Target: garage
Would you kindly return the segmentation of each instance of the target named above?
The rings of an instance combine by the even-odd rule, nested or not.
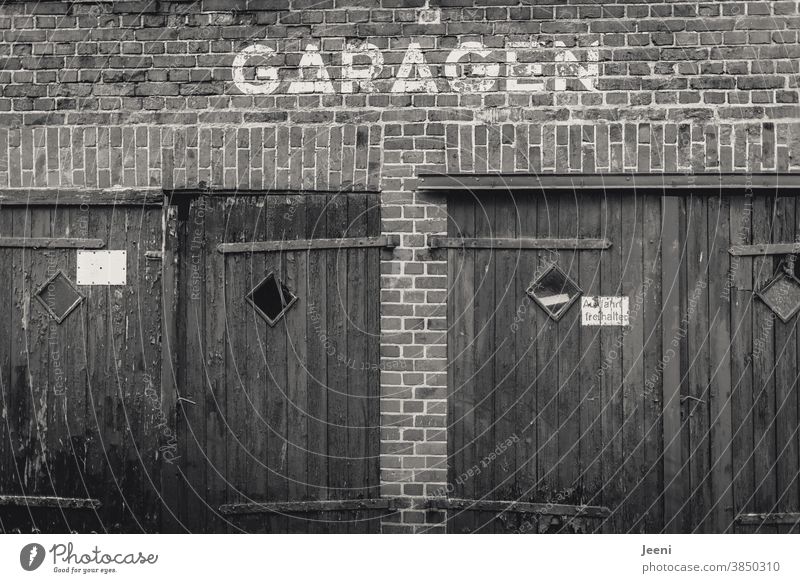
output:
[[[175,394],[175,428],[179,457],[164,476],[173,528],[198,532],[379,532],[381,517],[394,503],[379,496],[379,370],[377,366],[379,346],[379,267],[381,254],[396,244],[392,237],[380,236],[380,206],[376,193],[217,193],[171,192],[168,199],[165,268],[165,302],[169,335],[164,345],[168,360],[165,395]],[[196,366],[198,353],[204,355],[203,366]]]
[[[118,192],[112,195],[47,191],[20,197],[5,197],[0,206],[0,266],[5,294],[2,319],[4,342],[0,344],[5,434],[0,451],[0,504],[3,528],[8,532],[135,531],[158,528],[160,512],[160,447],[168,442],[171,428],[161,407],[161,294],[162,196],[146,192]]]
[[[448,500],[439,500],[436,507],[448,509],[448,530],[454,532],[650,532],[791,531],[798,511],[797,390],[794,371],[797,357],[796,319],[800,295],[794,260],[797,249],[796,187],[790,177],[684,176],[485,176],[424,176],[424,188],[448,193],[448,236],[431,236],[428,243],[448,256],[448,300]]]

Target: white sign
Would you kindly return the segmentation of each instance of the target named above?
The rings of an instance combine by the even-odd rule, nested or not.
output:
[[[585,296],[581,298],[581,322],[582,326],[625,326],[629,325],[629,297],[603,296]]]
[[[126,285],[126,251],[122,250],[100,251],[92,251],[78,250],[77,255],[77,272],[76,279],[78,285]]]

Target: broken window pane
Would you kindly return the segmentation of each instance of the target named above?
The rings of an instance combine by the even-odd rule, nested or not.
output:
[[[73,283],[59,270],[44,283],[35,293],[36,299],[41,303],[44,308],[59,324],[82,302],[84,298],[77,290]]]
[[[254,306],[257,311],[267,322],[270,326],[274,326],[277,322],[295,302],[297,298],[286,286],[285,284],[276,278],[272,271],[247,295],[247,300]]]
[[[553,264],[542,273],[529,287],[526,293],[553,319],[557,321],[563,316],[575,300],[581,295],[582,291],[573,280],[560,269],[557,265]]]
[[[800,281],[791,275],[782,271],[762,288],[757,294],[766,305],[785,323],[794,316],[800,309]]]

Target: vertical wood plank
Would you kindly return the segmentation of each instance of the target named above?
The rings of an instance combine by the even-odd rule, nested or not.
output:
[[[178,304],[180,293],[178,286],[179,247],[182,235],[178,227],[178,208],[167,203],[162,210],[163,240],[161,300],[163,332],[161,346],[161,389],[159,405],[164,413],[165,430],[163,445],[172,447],[172,462],[163,464],[161,470],[161,487],[163,499],[160,528],[163,533],[176,533],[184,530],[181,520],[180,505],[180,477],[179,473],[183,451],[181,447],[176,398],[179,359],[183,349],[182,340],[178,333],[178,321],[179,317]]]
[[[710,356],[712,366],[709,396],[710,402],[710,438],[712,473],[712,515],[707,530],[717,533],[727,532],[732,527],[733,517],[732,414],[731,407],[732,388],[731,373],[731,353],[733,348],[731,340],[731,260],[728,251],[731,244],[731,203],[729,197],[710,197],[708,204],[709,300],[708,316],[709,320]]]
[[[28,487],[29,480],[27,459],[34,459],[33,440],[35,436],[31,429],[29,413],[31,397],[31,391],[26,350],[26,333],[31,321],[30,310],[30,293],[28,289],[26,258],[25,249],[10,249],[8,252],[12,259],[11,300],[10,352],[9,416],[8,420],[13,474],[9,491],[21,495],[34,491]],[[9,210],[12,216],[10,233],[16,237],[30,236],[30,221],[27,209],[19,207]],[[8,527],[28,530],[34,525],[30,510],[25,511],[7,519]],[[15,319],[19,324],[13,325]]]
[[[121,407],[117,421],[118,432],[123,436],[122,458],[120,467],[122,495],[126,508],[127,524],[123,525],[124,530],[134,532],[141,531],[143,527],[140,517],[144,504],[143,493],[140,487],[142,467],[139,449],[143,436],[142,398],[144,390],[143,371],[136,365],[145,361],[140,337],[141,329],[137,324],[136,293],[143,284],[144,271],[137,268],[139,256],[144,263],[144,253],[141,249],[141,233],[136,232],[138,226],[136,213],[141,211],[133,207],[119,207],[115,210],[109,242],[113,249],[126,248],[127,282],[123,288],[110,288],[116,303],[112,312],[114,350],[115,354],[114,381],[121,396]]]
[[[306,371],[307,361],[307,318],[309,303],[307,268],[309,251],[286,252],[286,286],[299,298],[278,324],[286,337],[287,381],[286,388],[287,410],[287,450],[288,500],[306,500],[308,492],[307,456],[308,448],[308,379]],[[291,196],[286,222],[286,239],[304,238],[306,231],[306,218],[305,197]],[[307,516],[289,521],[289,532],[308,532]]]
[[[762,301],[753,298],[753,428],[754,487],[753,500],[757,512],[768,512],[776,505],[776,479],[775,376],[774,372],[776,353],[774,329],[779,319]],[[756,196],[753,202],[753,244],[770,242],[773,223],[774,198],[770,196]],[[774,276],[773,256],[756,256],[753,260],[753,290],[760,290]],[[756,531],[771,533],[777,530],[772,526],[759,526]]]
[[[29,421],[35,429],[37,438],[37,454],[38,458],[34,464],[31,483],[35,486],[35,492],[46,495],[50,493],[57,495],[57,486],[50,472],[56,443],[51,441],[52,433],[48,426],[51,420],[48,414],[55,406],[49,379],[49,366],[50,362],[47,339],[51,318],[33,297],[36,291],[57,268],[50,268],[51,253],[37,250],[27,250],[26,257],[30,277],[27,291],[31,294],[31,321],[28,326],[25,348],[29,363],[29,373],[32,381],[31,388],[31,404]],[[31,237],[50,237],[51,229],[50,209],[33,207],[30,211],[30,229]]]
[[[327,331],[333,349],[327,351],[328,399],[328,477],[329,497],[340,499],[348,495],[348,489],[352,483],[351,477],[347,475],[347,411],[348,401],[347,370],[345,360],[347,352],[346,319],[348,268],[347,253],[338,249],[325,251],[327,258]],[[348,199],[345,194],[330,195],[327,212],[327,238],[343,238],[347,224]],[[342,522],[345,517],[342,513],[331,512],[325,516],[328,532],[348,532],[348,523]]]
[[[114,412],[109,395],[109,379],[112,378],[109,335],[110,314],[108,289],[98,286],[90,286],[82,290],[85,295],[86,325],[91,332],[86,334],[83,346],[86,356],[87,378],[87,400],[86,407],[87,423],[86,480],[92,484],[91,493],[100,500],[103,505],[102,515],[104,524],[114,524],[113,518],[108,512],[116,512],[116,505],[114,501],[116,484],[107,458],[109,443],[106,428],[112,426]],[[91,235],[107,241],[111,214],[111,208],[90,208],[88,219],[88,229]]]
[[[774,318],[775,366],[775,415],[776,503],[771,512],[789,512],[798,510],[798,497],[800,493],[798,482],[800,471],[798,464],[798,439],[797,434],[799,425],[798,414],[797,387],[798,377],[797,361],[796,318],[784,324],[779,318]],[[795,231],[796,199],[792,196],[776,196],[772,237],[773,242],[791,242],[797,240]],[[788,263],[790,257],[775,257],[773,261],[776,271],[782,261]],[[779,527],[778,532],[787,532],[791,527]]]
[[[480,473],[471,479],[475,481],[475,497],[491,499],[494,493],[492,470],[481,466],[481,462],[495,447],[494,417],[495,382],[496,360],[494,331],[496,266],[496,256],[493,250],[479,250],[475,252],[474,276],[475,280],[474,298],[475,306],[474,316],[475,370],[475,430],[472,438],[475,442],[475,457],[473,463],[479,465]],[[494,198],[480,198],[475,213],[475,228],[477,237],[494,237],[495,213]],[[475,518],[474,532],[492,533],[495,525],[495,512],[474,512]],[[490,134],[490,143],[499,138],[499,134],[495,133]]]
[[[47,421],[50,481],[60,496],[85,496],[80,469],[81,444],[77,441],[84,435],[85,405],[85,381],[80,378],[79,363],[82,358],[76,351],[75,342],[82,330],[85,316],[85,305],[81,304],[59,325],[52,318],[48,318],[46,336],[49,365],[47,370],[42,372],[48,391]],[[74,284],[76,267],[75,250],[49,250],[44,253],[48,276],[60,269]],[[50,219],[50,236],[69,236],[71,223],[70,208],[57,205],[49,209],[35,209],[35,213],[44,212]],[[79,529],[82,525],[75,521],[76,513],[64,512],[65,526]]]
[[[474,339],[475,311],[474,284],[475,271],[474,265],[475,251],[458,248],[448,250],[448,377],[448,483],[453,485],[454,490],[451,496],[469,498],[474,496],[474,481],[459,480],[459,476],[474,463],[475,455],[475,391],[473,375],[475,370]],[[472,199],[451,197],[448,201],[448,236],[475,236],[475,204]],[[474,526],[472,512],[450,511],[448,515],[448,532],[456,533],[471,532]]]
[[[680,349],[674,338],[675,331],[680,328],[680,254],[679,230],[680,198],[665,195],[661,200],[663,217],[663,225],[661,241],[662,268],[661,273],[662,305],[662,317],[661,326],[663,358],[662,391],[664,466],[663,475],[664,517],[664,532],[673,533],[681,531],[683,507],[681,472],[681,415],[680,392],[681,382]]]
[[[101,485],[91,479],[86,470],[91,438],[90,428],[94,425],[93,412],[89,406],[88,361],[85,342],[86,335],[94,333],[85,299],[60,326],[51,319],[49,335],[51,363],[50,374],[55,407],[51,423],[58,436],[56,448],[63,449],[62,463],[55,466],[53,473],[56,480],[64,482],[68,487],[62,490],[64,494],[80,497],[91,497]],[[74,206],[66,207],[57,205],[52,210],[53,236],[89,236],[89,210]],[[100,529],[102,511],[68,512],[68,525],[73,529],[83,531]],[[71,250],[60,250],[52,256],[51,269],[61,268],[67,277],[76,283],[76,252]],[[153,528],[144,513],[144,508],[139,508],[139,523],[145,528]],[[144,492],[148,485],[146,479],[142,479],[135,489]],[[78,286],[79,292],[86,297],[87,287]],[[108,213],[108,208],[100,208],[99,212]],[[136,361],[135,357],[128,357],[128,363]],[[144,458],[149,460],[148,452],[143,452]]]
[[[252,399],[263,394],[263,389],[257,382],[256,375],[263,371],[263,355],[258,348],[257,327],[262,321],[245,298],[261,279],[263,268],[256,274],[252,268],[253,254],[234,254],[225,256],[224,267],[226,330],[226,404],[228,432],[226,437],[227,465],[227,501],[231,503],[266,500],[266,420]],[[263,208],[254,206],[250,199],[240,198],[231,201],[226,207],[224,238],[226,242],[241,242],[252,241],[256,235],[257,225],[263,225]],[[228,530],[234,532],[250,526],[232,520]]]
[[[161,251],[162,241],[161,208],[147,208],[139,211],[139,230],[142,234],[137,263],[143,274],[136,304],[141,324],[140,338],[143,364],[142,383],[138,393],[143,396],[142,405],[142,437],[140,452],[143,462],[142,486],[143,490],[143,519],[147,532],[159,532],[161,509],[161,468],[163,464],[163,455],[159,449],[163,441],[166,446],[173,434],[161,406],[161,356],[162,320],[161,297],[161,262],[147,259],[147,251]],[[178,452],[171,451],[173,458]]]
[[[537,345],[537,421],[537,470],[538,480],[536,498],[542,502],[555,501],[559,499],[560,487],[558,476],[560,458],[559,453],[558,380],[558,354],[559,340],[557,323],[536,304],[532,308],[536,313]],[[537,213],[537,237],[558,237],[558,224],[560,197],[546,194],[538,198]],[[545,272],[551,264],[557,262],[563,266],[560,252],[542,250],[538,252],[537,275]]]
[[[515,273],[518,268],[520,250],[495,250],[494,315],[495,377],[494,384],[494,438],[492,448],[496,450],[502,444],[519,437],[519,428],[515,426],[516,376],[517,361],[516,356],[515,335],[512,330],[517,307],[515,303],[516,293],[515,286],[516,282]],[[502,500],[515,499],[514,482],[517,470],[515,444],[507,447],[491,461],[489,471],[493,476],[494,490],[491,497]],[[518,219],[516,197],[509,193],[495,196],[495,237],[512,237],[516,236]]]
[[[14,253],[11,248],[1,248],[0,253],[0,281],[4,282],[0,290],[0,327],[7,332],[0,341],[0,419],[4,420],[0,424],[0,492],[16,493],[18,486],[14,456],[16,436],[13,430],[13,405],[15,401],[12,394],[12,372],[13,330],[15,326],[19,326],[19,319],[15,318]],[[13,235],[13,207],[0,205],[0,235],[5,237]],[[0,533],[10,533],[11,524],[0,516]]]
[[[347,344],[346,361],[348,393],[347,412],[348,451],[347,470],[351,478],[350,490],[346,494],[346,498],[363,498],[367,494],[369,481],[367,460],[369,455],[368,446],[366,440],[368,388],[365,368],[367,353],[366,318],[365,307],[368,300],[366,296],[367,285],[365,285],[367,264],[367,249],[349,249],[343,252],[347,255],[348,273],[346,309],[346,326]],[[352,192],[349,196],[346,237],[355,237],[366,236],[367,202],[366,195]],[[366,523],[358,512],[353,512],[350,521],[349,532],[365,532]]]
[[[325,499],[327,495],[328,458],[327,425],[327,402],[328,392],[326,339],[327,331],[327,282],[326,251],[309,252],[307,262],[307,341],[307,359],[306,372],[308,376],[307,387],[308,435],[307,439],[308,449],[307,462],[308,494],[311,499]],[[327,216],[326,211],[327,199],[326,195],[308,195],[306,203],[306,234],[308,238],[326,236],[327,226]],[[309,516],[308,530],[312,533],[324,532],[326,526],[319,513]]]
[[[797,430],[800,425],[800,387],[794,378],[794,383],[792,393],[794,395],[789,398],[790,402],[793,398],[797,404],[794,414],[797,420],[794,425],[793,429]],[[794,241],[800,241],[800,229],[797,228],[800,223],[800,207],[795,199],[795,208],[794,231],[792,237]],[[794,458],[787,456],[786,461],[787,466],[794,464],[796,476],[800,471],[800,446],[796,446],[796,454]],[[800,508],[800,492],[799,490],[792,501],[791,487],[785,498],[787,507],[793,504],[796,508]],[[795,326],[794,330],[797,349],[795,357],[795,367],[800,367],[800,332]],[[800,532],[800,524],[796,524],[789,531],[795,534]],[[794,270],[796,275],[800,269],[795,258]],[[797,440],[797,434],[793,433],[792,439]],[[787,412],[787,416],[791,416],[792,412]],[[797,489],[800,490],[800,484]]]
[[[686,242],[685,255],[686,289],[686,303],[681,330],[686,332],[686,343],[688,359],[686,373],[688,388],[682,410],[687,417],[689,442],[688,458],[683,461],[688,465],[689,476],[689,494],[685,524],[688,532],[705,532],[712,504],[711,495],[711,472],[709,434],[710,371],[708,325],[708,268],[709,264],[707,203],[705,197],[693,195],[686,200]]]
[[[581,480],[580,472],[581,400],[580,373],[581,352],[580,299],[567,310],[558,323],[558,366],[557,370],[558,380],[558,447],[559,457],[558,474],[559,496],[566,504],[577,504],[582,494],[579,489]],[[579,236],[581,215],[585,212],[578,207],[578,192],[574,190],[560,195],[558,214],[558,236],[562,238],[575,238]],[[573,281],[580,282],[580,251],[560,251],[559,266]],[[577,163],[580,164],[580,127],[576,126],[571,133],[572,148],[576,149]]]
[[[688,413],[687,405],[693,405],[690,392],[689,371],[692,365],[691,359],[693,355],[689,352],[688,341],[688,322],[686,318],[688,307],[688,299],[691,292],[691,288],[688,283],[688,246],[687,225],[691,220],[692,211],[690,201],[683,197],[681,201],[679,221],[680,258],[679,275],[679,298],[680,322],[678,327],[672,333],[672,342],[679,351],[681,378],[680,388],[681,438],[681,488],[682,492],[683,522],[679,527],[683,533],[691,529],[692,517],[688,511],[693,492],[691,478],[691,457],[692,447],[690,419]]]
[[[602,423],[603,450],[601,459],[603,475],[602,503],[612,509],[612,515],[603,523],[602,528],[616,532],[622,532],[622,518],[620,505],[623,497],[623,488],[621,468],[623,461],[622,425],[623,427],[621,356],[622,338],[620,330],[612,327],[599,330],[600,341],[603,358],[599,378],[603,406]],[[622,197],[620,193],[606,191],[603,196],[601,209],[602,215],[601,231],[604,238],[611,240],[611,247],[600,252],[600,287],[602,295],[611,296],[620,295],[622,258],[626,243],[621,236],[622,208]]]
[[[178,373],[178,391],[177,414],[181,420],[182,440],[181,468],[185,482],[182,494],[182,523],[191,532],[204,532],[206,523],[205,489],[207,465],[205,457],[206,432],[205,397],[206,381],[201,363],[198,367],[197,357],[203,354],[202,342],[205,327],[203,306],[206,295],[205,258],[207,251],[205,236],[205,213],[208,203],[205,196],[191,201],[183,225],[183,237],[181,241],[180,286],[179,313],[183,315],[179,320],[182,353]]]
[[[229,475],[227,444],[228,433],[238,421],[229,417],[226,375],[226,357],[227,295],[229,291],[225,276],[225,255],[216,252],[216,246],[224,241],[228,207],[223,199],[208,198],[204,218],[205,241],[208,251],[205,255],[205,292],[203,309],[205,314],[204,345],[203,361],[208,393],[205,425],[205,450],[207,455],[208,469],[205,488],[208,507],[207,532],[222,533],[227,530],[227,520],[218,513],[219,506],[226,502],[226,485]],[[233,300],[242,302],[242,296]],[[190,296],[189,303],[194,303]]]
[[[57,269],[56,265],[50,266],[52,255],[50,251],[32,250],[23,250],[23,261],[29,273],[26,289],[29,299],[30,318],[27,324],[24,350],[28,363],[28,373],[30,377],[29,398],[29,407],[25,413],[31,432],[32,455],[26,460],[29,469],[27,479],[34,495],[58,495],[61,486],[53,472],[55,457],[60,448],[54,439],[55,427],[50,428],[56,403],[49,377],[50,365],[48,338],[51,318],[33,297],[37,290]],[[32,207],[29,213],[30,237],[46,237],[51,235],[51,209]],[[60,510],[42,515],[35,523],[40,530],[49,530],[69,525],[64,512]]]
[[[623,426],[623,436],[625,460],[623,468],[623,479],[629,491],[621,512],[628,532],[640,532],[642,527],[640,520],[647,505],[646,501],[647,495],[643,490],[642,474],[640,470],[644,463],[644,412],[642,391],[644,380],[643,348],[644,344],[644,323],[642,317],[630,321],[630,326],[623,338],[622,351],[623,376],[622,381],[624,421]],[[622,240],[628,246],[623,250],[622,269],[622,295],[634,297],[642,293],[643,281],[643,198],[639,192],[630,192],[623,195]]]
[[[367,496],[371,498],[380,497],[380,368],[381,361],[380,346],[380,294],[381,290],[380,275],[381,253],[392,254],[389,250],[384,251],[373,248],[367,251],[367,263],[366,276],[367,288],[365,302],[365,333],[367,337],[366,361],[369,365],[367,372],[367,420],[366,439],[367,455],[366,464]],[[366,219],[368,236],[378,236],[381,231],[381,202],[379,194],[369,194],[367,198],[367,206]],[[378,533],[381,527],[381,516],[374,512],[366,526],[367,532]]]
[[[643,280],[641,292],[631,295],[629,301],[633,317],[644,321],[644,370],[645,380],[643,394],[644,469],[645,473],[642,488],[645,504],[642,528],[645,532],[660,532],[664,525],[663,473],[662,468],[663,441],[662,412],[663,376],[657,370],[663,356],[661,320],[662,308],[662,299],[660,282],[662,269],[661,242],[662,238],[662,213],[660,196],[646,193],[642,196],[643,208]]]
[[[731,379],[732,383],[731,398],[732,427],[736,428],[732,436],[733,494],[734,514],[754,511],[753,494],[754,490],[753,427],[753,379],[752,375],[753,307],[753,257],[731,257]],[[730,237],[732,245],[752,244],[753,199],[739,194],[731,199],[730,218]]]
[[[601,504],[603,481],[601,460],[603,451],[602,420],[603,402],[597,375],[601,368],[601,326],[580,326],[579,339],[580,347],[579,382],[580,415],[579,472],[577,486],[580,497],[579,502],[591,505]],[[578,215],[578,236],[582,238],[601,238],[601,215],[602,199],[596,192],[577,193]],[[577,280],[585,296],[601,296],[601,251],[581,251],[578,257],[579,267],[579,276]],[[580,312],[580,300],[576,310]]]
[[[30,294],[27,288],[27,271],[25,249],[12,249],[7,252],[12,257],[11,318],[18,321],[19,325],[9,327],[10,345],[9,430],[13,461],[13,478],[10,491],[19,495],[28,493],[27,465],[24,460],[33,453],[28,413],[31,390],[29,380],[26,350],[26,331],[31,322],[30,309]],[[27,209],[18,207],[12,209],[11,233],[16,237],[30,236],[30,226]]]
[[[266,421],[265,436],[258,436],[261,440],[266,439],[266,455],[267,471],[266,475],[267,499],[271,501],[286,501],[289,495],[288,458],[288,429],[287,360],[287,323],[285,317],[270,327],[260,316],[256,322],[259,362],[266,364],[266,369],[261,378],[257,380],[251,378],[251,388],[261,394],[254,395],[253,400],[256,409]],[[285,240],[287,236],[291,199],[287,196],[268,196],[264,203],[266,211],[262,225],[256,227],[257,238],[268,240]],[[272,270],[276,277],[285,283],[287,276],[287,252],[273,253],[252,253],[251,268],[257,283]],[[273,514],[263,517],[269,526],[268,532],[277,533],[286,532],[288,528],[288,517],[280,514]],[[256,456],[255,463],[264,458]]]
[[[536,316],[537,307],[526,293],[534,278],[537,270],[537,251],[523,250],[518,252],[519,261],[516,268],[515,295],[516,312],[513,316],[517,331],[515,341],[516,383],[516,399],[514,423],[519,439],[516,445],[516,470],[514,499],[531,500],[535,497],[538,478],[537,471],[537,459],[538,415],[536,381],[538,373],[536,358],[537,337]],[[519,219],[519,235],[525,237],[535,237],[537,225],[537,198],[520,197],[516,199]],[[530,521],[536,520],[531,516]]]

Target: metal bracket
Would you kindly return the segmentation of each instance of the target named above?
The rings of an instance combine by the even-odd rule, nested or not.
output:
[[[429,247],[434,249],[441,248],[470,249],[559,249],[582,250],[601,250],[610,248],[612,244],[609,239],[572,238],[568,239],[523,237],[515,238],[468,238],[437,236],[430,236],[428,240]]]
[[[42,496],[6,495],[0,495],[0,506],[13,506],[66,509],[98,509],[102,505],[100,500],[94,499],[69,498]]]
[[[800,241],[793,243],[779,243],[767,244],[745,245],[736,245],[729,248],[729,254],[733,256],[754,256],[777,255],[791,254],[792,255],[800,254]]]
[[[325,249],[342,249],[375,247],[392,248],[400,246],[400,235],[384,235],[375,237],[340,238],[332,239],[307,239],[264,241],[254,241],[238,243],[222,243],[217,246],[217,251],[224,254],[235,253],[268,252],[297,251],[303,251]]]
[[[0,247],[11,248],[48,249],[104,249],[105,243],[102,239],[86,238],[52,238],[46,237],[42,238],[26,237],[0,237]]]
[[[482,511],[527,513],[541,515],[570,516],[577,516],[595,518],[607,518],[611,513],[608,507],[546,503],[539,503],[515,501],[438,498],[430,498],[427,503],[428,509],[455,510],[469,510]]]
[[[763,526],[787,525],[794,526],[800,525],[800,513],[792,512],[784,513],[752,513],[740,514],[735,518],[735,522],[740,525]]]
[[[354,510],[383,510],[389,512],[402,508],[410,507],[410,501],[403,498],[372,498],[368,499],[334,500],[322,500],[302,501],[234,503],[221,505],[218,510],[224,515],[273,514],[322,512],[328,512]]]

